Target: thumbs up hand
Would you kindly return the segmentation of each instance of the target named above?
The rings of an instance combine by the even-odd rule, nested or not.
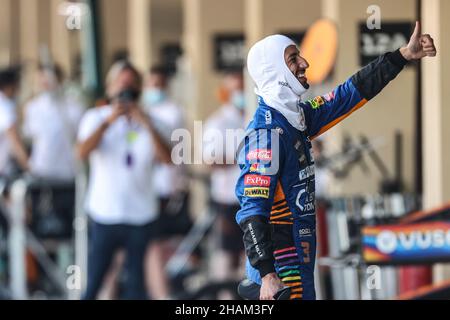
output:
[[[401,54],[409,61],[414,60],[418,60],[423,58],[427,56],[430,57],[435,57],[437,53],[437,49],[435,47],[433,38],[428,34],[423,35],[421,32],[421,24],[417,21],[413,35],[411,37],[409,42],[407,46],[400,49]]]

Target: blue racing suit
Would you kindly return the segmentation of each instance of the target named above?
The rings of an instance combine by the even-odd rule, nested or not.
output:
[[[328,94],[299,104],[299,116],[304,117],[306,130],[301,131],[293,127],[281,113],[267,105],[263,99],[259,96],[259,106],[247,129],[247,133],[239,148],[237,156],[241,171],[236,188],[236,194],[240,202],[241,209],[237,212],[236,219],[244,233],[243,237],[247,258],[247,276],[251,280],[261,285],[261,278],[274,271],[286,285],[291,287],[291,299],[315,299],[314,272],[316,244],[315,187],[314,162],[311,141],[341,121],[360,108],[379,93],[392,80],[399,74],[407,62],[398,50],[381,56]]]

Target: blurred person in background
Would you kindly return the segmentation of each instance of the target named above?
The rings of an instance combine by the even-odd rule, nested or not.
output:
[[[0,197],[6,202],[8,202],[8,187],[13,179],[15,174],[11,159],[14,158],[21,168],[26,171],[28,170],[28,156],[25,149],[18,132],[17,123],[16,98],[18,94],[20,82],[20,73],[19,68],[8,68],[4,69],[0,69]],[[6,241],[6,236],[8,228],[8,220],[6,214],[2,209],[4,205],[0,205],[0,242]]]
[[[204,159],[210,163],[215,159],[208,159],[212,154],[223,159],[222,163],[215,163],[211,165],[211,193],[212,207],[218,215],[215,226],[218,244],[218,249],[212,258],[212,275],[214,279],[220,281],[229,280],[235,276],[234,272],[238,271],[243,255],[242,232],[235,222],[235,214],[239,209],[239,204],[235,196],[234,187],[240,173],[239,167],[235,164],[226,162],[226,158],[230,158],[226,154],[227,144],[235,142],[225,141],[226,129],[241,130],[245,129],[245,119],[244,115],[245,103],[243,75],[239,72],[229,72],[224,78],[220,93],[223,104],[207,120],[204,127],[204,143],[203,147]],[[213,138],[219,131],[224,140],[221,144],[224,150],[219,150]],[[235,150],[233,150],[233,159]]]
[[[330,199],[331,194],[330,189],[332,182],[332,172],[329,166],[330,162],[326,155],[326,146],[324,138],[320,137],[312,141],[312,150],[315,163],[315,201],[316,213],[317,253],[317,258],[328,257],[329,255],[329,246],[327,216],[328,202]],[[316,278],[320,277],[318,283],[317,281],[316,286],[322,286],[321,290],[324,298],[332,297],[331,288],[331,276],[329,267],[316,264],[315,268]]]
[[[78,135],[78,152],[81,159],[89,159],[90,173],[86,209],[91,219],[89,239],[89,248],[87,286],[83,299],[95,299],[116,252],[123,248],[125,252],[124,272],[125,272],[121,298],[128,299],[147,299],[144,283],[144,258],[148,243],[157,232],[154,222],[157,217],[157,195],[151,182],[153,178],[155,161],[170,163],[170,151],[155,129],[149,117],[138,104],[142,86],[141,75],[129,62],[119,61],[114,64],[108,74],[106,86],[110,105],[89,110],[84,116],[81,122]]]
[[[316,185],[315,192],[316,200],[319,201],[326,200],[329,195],[329,191],[332,175],[331,170],[327,167],[329,164],[325,154],[325,141],[319,137],[312,142],[312,147],[313,153],[315,160],[315,173]]]
[[[20,73],[19,68],[8,68],[0,70],[0,196],[6,201],[8,201],[8,186],[15,174],[11,159],[14,158],[23,171],[28,171],[28,156],[25,149],[18,132],[17,122],[16,99],[19,90],[20,80]],[[4,236],[7,232],[8,226],[8,222],[6,216],[6,212],[2,212],[2,206],[0,206],[0,236]],[[4,240],[0,238],[0,243]]]
[[[24,116],[23,130],[25,137],[30,138],[32,144],[30,164],[31,173],[36,177],[45,179],[56,180],[73,181],[76,173],[76,159],[74,149],[75,140],[79,122],[83,113],[83,108],[77,101],[70,97],[64,91],[63,86],[63,72],[59,66],[50,67],[41,65],[39,66],[38,77],[41,93],[25,105]]]
[[[12,175],[11,156],[15,159],[22,170],[28,171],[29,167],[28,162],[28,156],[19,134],[17,122],[16,97],[17,97],[20,83],[20,72],[18,68],[9,68],[0,70],[0,178],[6,178]]]
[[[188,198],[186,168],[181,165],[177,166],[172,163],[156,162],[153,182],[158,199],[159,215],[157,222],[159,234],[158,241],[153,241],[149,249],[147,261],[148,265],[147,272],[148,287],[154,299],[166,299],[169,295],[169,286],[164,267],[179,242],[176,236],[181,236],[187,233],[191,226],[191,222],[188,210]],[[174,130],[185,127],[184,115],[182,109],[170,98],[168,89],[169,81],[169,74],[164,66],[155,66],[150,69],[145,78],[142,99],[145,110],[152,119],[157,131],[169,145]]]

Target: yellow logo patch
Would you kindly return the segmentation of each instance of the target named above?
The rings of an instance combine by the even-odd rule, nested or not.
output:
[[[244,196],[252,198],[263,198],[268,199],[269,197],[269,188],[245,188],[244,191]]]

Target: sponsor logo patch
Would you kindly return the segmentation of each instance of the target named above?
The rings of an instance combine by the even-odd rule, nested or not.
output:
[[[270,186],[271,178],[269,177],[257,175],[246,175],[244,178],[244,184],[247,186],[253,186],[268,187]]]
[[[272,160],[272,150],[264,149],[255,149],[257,150],[249,151],[249,153],[247,155],[247,160],[259,160],[268,161]]]
[[[263,198],[268,199],[269,197],[269,188],[256,187],[254,188],[245,188],[244,191],[244,196],[251,198]]]
[[[266,169],[263,165],[256,163],[255,163],[251,165],[250,170],[251,173],[257,173],[264,174],[266,173]]]
[[[333,91],[325,95],[324,96],[323,98],[328,102],[330,102],[334,100],[335,96],[334,92]]]
[[[311,105],[312,109],[317,109],[321,107],[321,106],[325,104],[325,101],[323,97],[319,96],[318,96],[313,99],[312,99],[307,102]]]
[[[272,115],[271,111],[266,111],[265,116],[265,121],[266,125],[271,125],[272,123]]]
[[[307,215],[312,215],[309,213],[315,214],[315,193],[313,192],[308,192],[308,188],[306,185],[305,188],[300,189],[296,199],[296,204],[299,209],[304,213],[307,213]]]
[[[300,229],[299,232],[299,236],[311,236],[312,234],[311,229],[307,228],[303,228],[305,229]]]
[[[307,179],[311,177],[315,174],[315,167],[316,166],[312,165],[300,171],[299,176],[299,178],[301,181]]]
[[[299,158],[299,161],[302,166],[306,164],[307,162],[306,156],[303,152]]]

